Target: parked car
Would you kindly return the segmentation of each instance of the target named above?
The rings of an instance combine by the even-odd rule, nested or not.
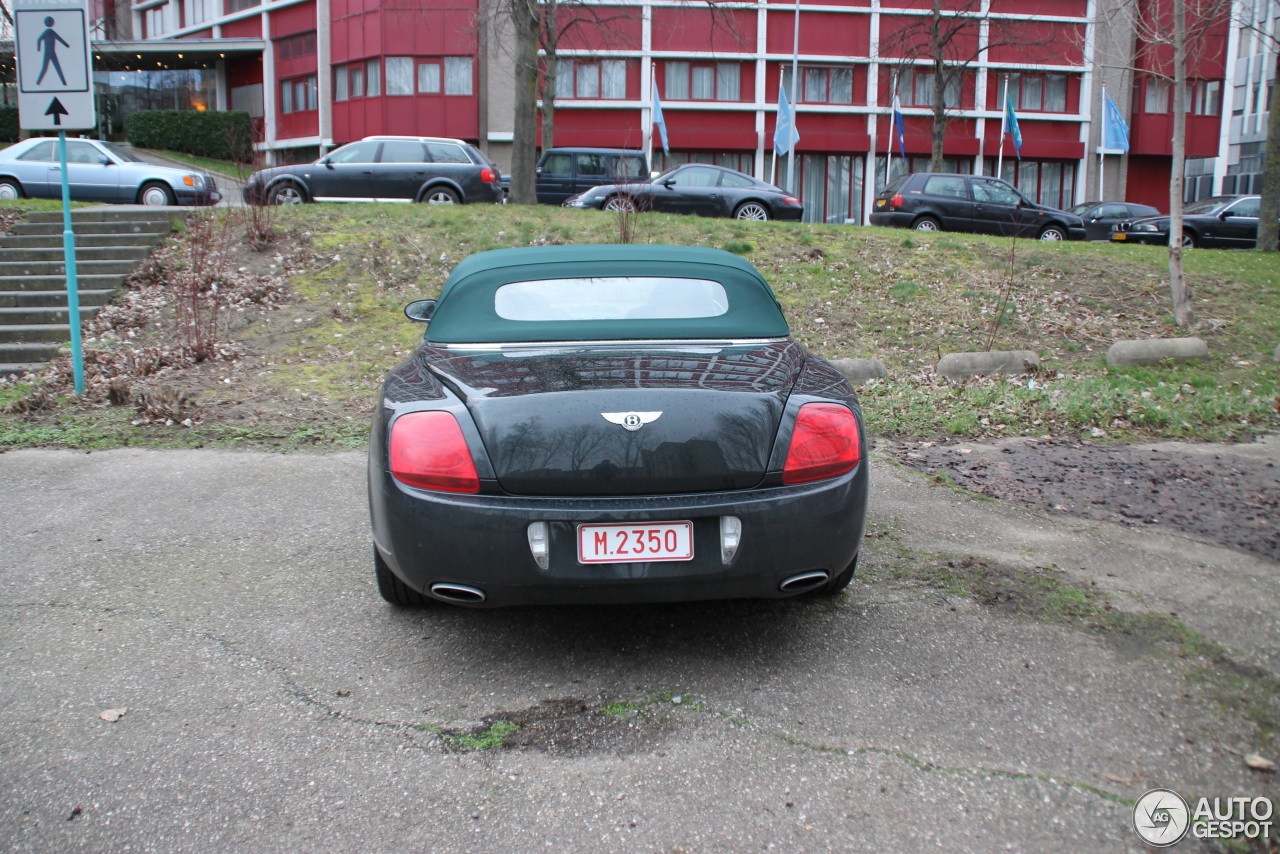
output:
[[[538,203],[560,205],[569,198],[580,194],[594,187],[606,184],[623,184],[651,179],[650,168],[644,152],[621,149],[589,148],[551,148],[542,154],[536,169],[536,189]]]
[[[1160,214],[1159,210],[1151,206],[1121,201],[1091,201],[1071,207],[1070,212],[1082,218],[1086,231],[1086,240],[1109,240],[1112,233],[1122,224],[1137,218]]]
[[[285,205],[312,202],[347,201],[422,202],[434,204],[491,203],[502,201],[499,169],[471,144],[455,139],[395,136],[372,136],[341,147],[308,164],[275,167],[253,173],[244,186],[244,200],[251,204]]]
[[[474,606],[544,603],[619,603],[730,598],[781,598],[809,592],[835,594],[853,578],[865,527],[868,478],[865,429],[857,396],[842,375],[794,341],[775,295],[757,269],[733,254],[708,248],[634,244],[530,247],[479,253],[457,265],[437,299],[410,303],[406,315],[428,323],[422,343],[385,381],[372,427],[367,468],[376,579],[382,597],[395,604],[416,605],[436,600]]]
[[[1217,248],[1252,248],[1256,246],[1260,207],[1260,195],[1229,195],[1209,198],[1184,207],[1182,244],[1184,248],[1202,247]],[[1170,218],[1167,214],[1135,219],[1124,228],[1113,231],[1111,237],[1112,241],[1158,245],[1169,245]]]
[[[222,197],[212,176],[201,171],[152,165],[125,148],[110,142],[87,139],[68,139],[66,143],[67,177],[71,200],[156,206],[216,204]],[[0,200],[23,198],[61,198],[62,182],[61,157],[56,138],[34,137],[16,143],[0,152]]]
[[[994,177],[946,173],[914,173],[897,177],[877,195],[870,218],[871,224],[908,228],[920,231],[950,231],[1034,237],[1048,241],[1085,239],[1086,232],[1083,221],[1078,215],[1031,202],[1010,184]]]
[[[614,211],[654,211],[728,217],[747,220],[800,220],[803,212],[802,202],[776,186],[728,168],[701,164],[687,164],[672,169],[651,180],[598,186],[565,201],[563,206]]]

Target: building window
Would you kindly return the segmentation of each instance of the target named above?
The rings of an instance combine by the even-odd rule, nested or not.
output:
[[[621,60],[583,61],[585,60],[563,59],[556,62],[556,89],[567,97],[590,99],[624,99],[626,95],[626,62]]]
[[[386,95],[391,96],[402,96],[413,95],[415,90],[414,81],[414,59],[410,57],[387,57],[385,61],[386,67]]]
[[[353,65],[349,67],[349,94],[351,98],[363,97],[365,95],[364,80],[364,69],[363,65]]]
[[[1024,196],[1043,205],[1064,210],[1074,204],[1074,184],[1076,165],[1072,162],[1038,161],[1025,160],[1015,161],[1005,156],[1000,177],[1017,188]],[[986,158],[984,162],[984,174],[994,175],[998,159]]]
[[[370,97],[375,97],[381,95],[381,60],[376,58],[367,60],[365,64],[366,95]]]
[[[261,0],[227,0],[226,5],[227,14],[230,14],[260,5]]]
[[[191,26],[204,23],[214,18],[213,0],[184,0],[184,26]]]
[[[753,154],[745,152],[685,152],[673,151],[665,155],[659,150],[655,150],[653,157],[653,168],[661,172],[689,163],[701,163],[721,166],[751,175],[753,167]]]
[[[1214,116],[1220,115],[1221,109],[1221,81],[1197,81],[1195,87],[1192,98],[1192,112],[1197,115]]]
[[[281,82],[280,114],[287,114],[317,109],[318,92],[316,74],[290,79]]]
[[[903,106],[927,107],[934,104],[934,74],[930,71],[907,68],[899,73],[897,83],[897,93]],[[958,71],[948,73],[944,88],[944,107],[957,109],[960,105],[960,79]]]
[[[1144,112],[1151,114],[1168,114],[1170,107],[1170,83],[1166,80],[1154,78],[1149,78],[1146,82],[1146,90],[1144,104]]]
[[[853,68],[800,67],[801,84],[796,95],[799,103],[851,104],[853,91]],[[784,66],[781,83],[790,99],[792,92],[789,66]]]
[[[437,62],[420,62],[417,67],[417,91],[421,94],[439,94],[441,90],[441,65]]]
[[[1016,110],[1039,112],[1067,112],[1067,79],[1065,75],[1057,74],[1038,75],[1012,74],[1008,76],[1008,92]]]
[[[277,59],[282,60],[289,60],[317,54],[316,32],[312,31],[287,37],[276,41]]]
[[[473,91],[473,66],[471,57],[445,57],[444,62],[444,95],[471,95]]]
[[[665,62],[665,78],[664,95],[671,100],[705,100],[736,101],[741,100],[740,63],[693,63],[681,61]]]
[[[174,14],[174,7],[172,3],[166,3],[146,10],[145,17],[146,38],[153,38],[169,32],[175,29]]]
[[[333,72],[333,98],[335,102],[340,102],[348,100],[348,86],[349,78],[347,65],[339,65],[334,67]]]

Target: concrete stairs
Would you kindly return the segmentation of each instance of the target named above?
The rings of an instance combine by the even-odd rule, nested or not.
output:
[[[62,212],[34,212],[0,239],[0,376],[40,369],[70,342],[64,257]],[[115,207],[72,211],[72,228],[75,234],[77,276],[81,321],[90,318],[111,299],[126,277],[172,230],[174,220],[182,215],[171,211],[144,208]]]

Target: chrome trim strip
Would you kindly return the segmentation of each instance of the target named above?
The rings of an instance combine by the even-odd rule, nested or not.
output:
[[[609,349],[620,347],[661,347],[672,349],[757,345],[761,345],[788,341],[785,337],[772,338],[730,339],[629,339],[598,341],[584,341],[578,340],[530,342],[439,344],[426,340],[427,345],[454,352],[549,350],[562,351],[566,349],[578,350]]]
[[[316,196],[314,201],[321,202],[340,202],[363,203],[373,202],[388,203],[412,203],[413,199],[397,198],[350,197],[324,197]]]

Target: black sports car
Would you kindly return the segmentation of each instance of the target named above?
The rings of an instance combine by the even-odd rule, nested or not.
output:
[[[1116,201],[1092,201],[1073,206],[1069,212],[1082,218],[1086,232],[1086,240],[1110,240],[1112,232],[1123,227],[1127,228],[1127,223],[1137,218],[1158,215],[1160,210],[1151,206],[1128,202]]]
[[[1186,206],[1183,211],[1183,225],[1182,244],[1184,248],[1204,247],[1211,248],[1252,248],[1256,246],[1260,207],[1260,196],[1254,195],[1212,197]],[[1170,218],[1167,214],[1140,218],[1118,228],[1111,235],[1112,241],[1158,245],[1169,245]]]
[[[476,607],[542,603],[615,603],[748,597],[767,598],[841,591],[853,577],[864,532],[868,483],[865,434],[859,401],[844,376],[794,342],[774,294],[754,266],[720,250],[650,245],[513,248],[481,253],[458,264],[436,299],[410,303],[405,314],[428,324],[422,345],[386,379],[369,446],[368,481],[377,583],[384,599],[405,606],[440,600]]]
[[[800,220],[804,211],[801,201],[773,185],[732,169],[702,164],[686,164],[667,171],[652,180],[644,179],[633,183],[611,184],[594,187],[565,201],[564,207],[592,208],[610,211],[654,211],[726,217],[748,220]]]

